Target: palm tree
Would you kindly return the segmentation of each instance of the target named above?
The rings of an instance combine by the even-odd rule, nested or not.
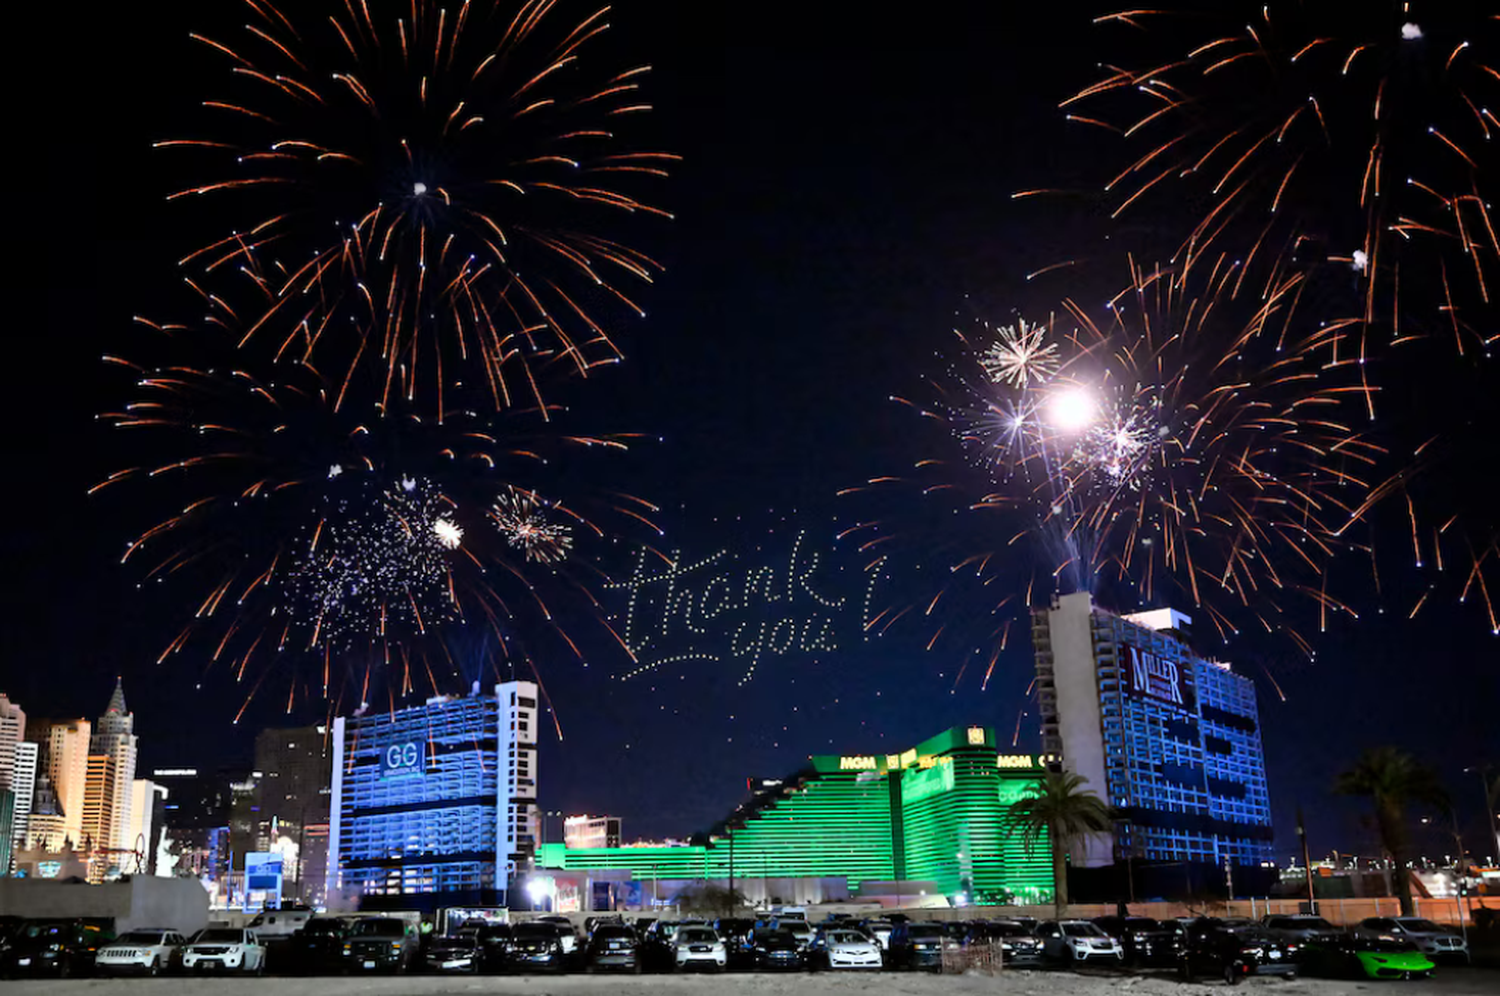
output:
[[[1415,802],[1442,807],[1446,805],[1446,796],[1433,772],[1420,764],[1410,755],[1393,746],[1384,746],[1365,750],[1351,769],[1340,774],[1336,783],[1336,791],[1343,795],[1370,797],[1374,810],[1374,818],[1381,845],[1394,866],[1393,884],[1403,915],[1413,915],[1408,866],[1410,855],[1405,812],[1406,803]]]
[[[1010,804],[1007,815],[1022,828],[1023,840],[1029,852],[1044,836],[1052,846],[1055,903],[1059,919],[1068,902],[1067,879],[1067,845],[1085,834],[1109,831],[1112,827],[1111,813],[1104,801],[1091,791],[1079,791],[1088,779],[1072,772],[1048,770],[1026,795]]]

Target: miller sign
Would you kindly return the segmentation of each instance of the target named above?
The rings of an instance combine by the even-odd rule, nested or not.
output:
[[[1126,684],[1133,694],[1146,696],[1184,708],[1191,708],[1181,668],[1178,662],[1139,648],[1131,644],[1123,644],[1126,657]]]

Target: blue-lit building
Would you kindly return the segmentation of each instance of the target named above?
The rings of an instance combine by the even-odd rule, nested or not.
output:
[[[1113,833],[1097,835],[1074,855],[1076,865],[1096,866],[1126,861],[1198,869],[1197,881],[1225,882],[1225,868],[1257,868],[1272,856],[1271,814],[1254,683],[1225,664],[1197,657],[1184,642],[1188,617],[1169,609],[1122,617],[1095,606],[1087,592],[1060,597],[1051,608],[1034,611],[1032,627],[1044,750],[1062,756],[1064,768],[1088,779],[1086,787],[1107,800],[1120,816]]]
[[[492,694],[433,698],[422,706],[336,719],[329,838],[329,894],[355,899],[368,907],[434,908],[451,905],[506,905],[508,885],[529,866],[537,838],[536,779],[537,685],[519,681],[496,685]]]

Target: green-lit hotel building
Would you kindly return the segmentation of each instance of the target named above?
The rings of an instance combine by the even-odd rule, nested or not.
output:
[[[916,882],[958,904],[1043,903],[1051,901],[1051,852],[1045,839],[1029,849],[1007,815],[1007,807],[1035,784],[1047,759],[1032,755],[1000,754],[993,729],[975,726],[950,729],[910,749],[890,754],[812,756],[802,770],[757,792],[755,797],[690,845],[570,849],[560,844],[541,845],[537,857],[537,868],[569,872],[608,873],[640,882],[666,880],[845,879],[851,895],[890,892]]]

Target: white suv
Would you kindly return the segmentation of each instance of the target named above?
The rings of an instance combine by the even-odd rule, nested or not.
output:
[[[231,971],[246,974],[263,974],[266,951],[254,931],[236,928],[208,928],[199,932],[183,951],[181,962],[184,970],[190,972],[212,971],[226,972]]]
[[[139,972],[153,976],[176,967],[177,953],[187,942],[185,937],[178,932],[165,929],[150,928],[130,931],[100,949],[96,956],[96,970],[100,975],[119,974]]]
[[[727,953],[725,945],[716,932],[710,928],[701,926],[688,926],[677,929],[673,939],[675,966],[679,971],[697,967],[706,968],[712,971],[723,971],[727,962]]]
[[[1037,937],[1043,941],[1043,952],[1045,956],[1065,963],[1105,962],[1124,963],[1123,949],[1117,939],[1107,934],[1094,923],[1082,920],[1046,921],[1038,926]]]

